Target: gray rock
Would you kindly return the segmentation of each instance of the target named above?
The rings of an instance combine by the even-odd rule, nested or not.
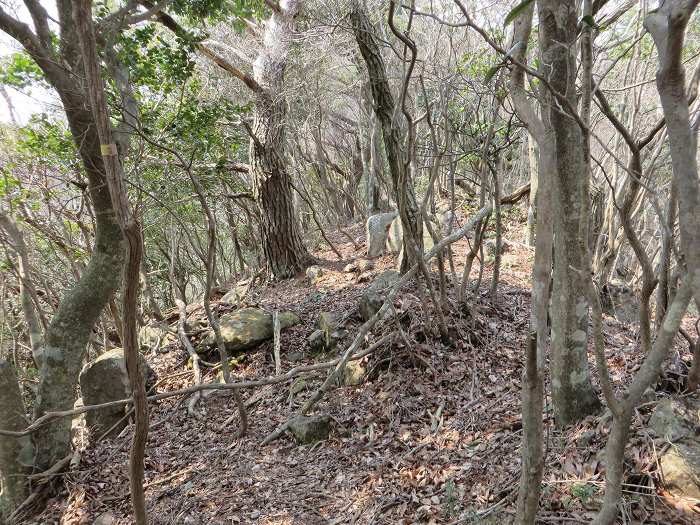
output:
[[[238,283],[231,289],[225,293],[220,301],[228,304],[238,304],[240,300],[242,300],[246,293],[248,289],[249,281],[245,280]]]
[[[308,444],[323,440],[328,439],[331,429],[332,418],[327,415],[317,415],[315,416],[298,416],[292,419],[288,423],[288,428],[291,433],[299,444]]]
[[[362,295],[360,299],[359,307],[361,316],[365,321],[372,317],[381,307],[384,301],[386,295],[386,291],[394,285],[400,278],[400,274],[394,270],[386,270],[375,278],[373,282],[369,285]]]
[[[307,268],[305,274],[308,280],[313,283],[314,282],[321,277],[324,273],[323,269],[318,266],[314,265]]]
[[[123,399],[130,397],[131,392],[123,349],[116,348],[106,352],[94,360],[86,364],[80,372],[79,381],[84,405],[95,405]],[[91,437],[98,437],[120,421],[125,416],[125,405],[86,412],[86,424]],[[139,355],[145,379],[148,387],[151,382],[148,378],[153,376],[153,372],[147,364],[141,355]],[[113,436],[119,433],[127,424],[126,418],[108,435]]]
[[[692,435],[695,425],[700,425],[700,419],[698,419],[698,414],[693,415],[690,408],[678,400],[667,398],[659,402],[649,421],[649,425],[657,436],[671,441],[675,441],[686,436]]]
[[[227,350],[231,352],[250,349],[273,337],[273,327],[272,314],[262,309],[249,307],[240,309],[220,317],[221,334]],[[299,323],[301,319],[292,312],[280,312],[279,316],[281,329],[283,330]],[[211,329],[197,347],[197,352],[205,352],[215,346],[215,336]]]
[[[372,270],[375,266],[374,262],[366,259],[361,259],[357,264],[357,268],[359,272],[366,272]]]
[[[139,330],[138,337],[138,342],[141,347],[149,350],[164,346],[172,342],[176,339],[175,333],[170,331],[170,327],[165,322],[159,322],[146,325]]]
[[[368,218],[366,224],[366,232],[367,254],[370,258],[382,255],[387,238],[389,226],[391,225],[393,220],[397,217],[398,213],[394,212],[384,213],[373,215]]]
[[[662,481],[667,489],[678,496],[690,498],[700,499],[700,437],[696,434],[695,430],[700,427],[700,402],[697,398],[690,397],[681,400],[671,399],[666,399],[660,402],[650,420],[649,424],[656,434],[666,440],[671,442],[671,446],[661,455],[659,459]]]
[[[321,330],[315,330],[308,336],[307,341],[312,352],[315,353],[321,353],[325,351],[326,347],[326,340],[324,332]]]

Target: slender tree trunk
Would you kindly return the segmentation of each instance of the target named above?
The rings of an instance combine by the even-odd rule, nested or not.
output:
[[[532,135],[528,133],[528,144],[527,148],[528,154],[528,163],[530,175],[530,187],[529,202],[527,220],[526,243],[529,246],[535,246],[536,219],[537,209],[537,197],[539,188],[538,179],[539,154],[536,142]]]
[[[537,181],[534,241],[535,253],[532,274],[532,302],[530,320],[530,331],[526,348],[526,365],[523,373],[522,402],[523,439],[521,447],[522,465],[517,504],[516,522],[521,525],[535,525],[538,510],[544,466],[544,426],[543,422],[545,359],[549,336],[548,317],[553,247],[553,228],[552,205],[556,165],[554,145],[551,127],[545,126],[546,118],[543,111],[543,119],[538,117],[536,109],[531,105],[524,87],[524,70],[513,67],[510,80],[510,92],[517,115],[527,127],[531,143],[537,142],[539,157],[536,174],[531,173],[531,183]],[[513,44],[518,46],[513,57],[521,62],[527,61],[527,44],[531,35],[534,4],[524,10],[514,22]]]
[[[124,174],[118,149],[112,138],[112,132],[106,100],[92,18],[92,0],[77,0],[72,3],[74,24],[82,48],[83,68],[87,92],[95,123],[95,130],[99,140],[106,182],[109,189],[117,223],[126,243],[126,264],[123,269],[123,290],[122,303],[123,317],[122,340],[127,371],[133,399],[135,426],[129,461],[129,486],[136,525],[148,525],[144,489],[144,470],[145,448],[148,435],[149,425],[144,372],[140,361],[138,339],[138,321],[139,284],[143,245],[141,227],[129,204]]]
[[[423,252],[423,225],[420,216],[409,165],[406,161],[406,154],[402,149],[402,139],[404,135],[394,117],[397,108],[387,78],[386,69],[371,25],[363,8],[357,0],[353,0],[350,17],[356,39],[368,70],[376,115],[382,126],[385,148],[391,176],[394,193],[403,229],[403,254],[400,258],[400,273],[404,273],[416,263]]]
[[[29,472],[33,455],[32,445],[29,437],[18,438],[0,435],[0,522],[16,509],[18,505],[24,501],[30,491],[26,476]],[[11,364],[4,360],[0,359],[0,419],[4,429],[12,431],[20,431],[27,427],[25,408],[15,370]]]
[[[691,17],[698,4],[698,0],[666,0],[657,10],[650,13],[645,20],[645,26],[654,39],[658,50],[659,66],[656,76],[656,83],[664,113],[669,140],[674,178],[678,192],[680,239],[681,248],[692,284],[695,303],[700,309],[700,180],[698,176],[697,153],[697,138],[691,126],[686,86],[686,77],[682,59],[682,54],[686,28]]]
[[[578,274],[570,270],[588,268],[589,177],[585,138],[577,122],[569,115],[562,112],[558,102],[549,105],[549,119],[555,137],[557,182],[554,203],[555,232],[554,253],[554,276],[551,317],[552,321],[552,355],[551,362],[553,401],[556,422],[560,426],[569,425],[598,410],[600,403],[591,383],[587,355],[588,327],[588,304],[585,285]],[[548,78],[553,89],[567,97],[572,108],[577,106],[575,75],[571,73],[576,71],[576,43],[578,32],[578,12],[576,3],[565,4],[552,0],[539,0],[540,38],[543,66],[549,73]]]

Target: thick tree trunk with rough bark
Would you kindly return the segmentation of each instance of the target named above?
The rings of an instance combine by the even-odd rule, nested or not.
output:
[[[269,270],[274,278],[285,278],[293,276],[304,269],[312,259],[303,243],[295,213],[291,180],[286,165],[285,153],[286,145],[286,101],[283,94],[285,68],[294,26],[294,19],[299,9],[300,1],[290,0],[282,3],[266,22],[263,47],[253,66],[254,78],[260,88],[254,90],[254,113],[251,131],[250,160],[255,196],[260,212],[260,224],[263,248]]]
[[[556,179],[554,205],[554,277],[551,314],[552,324],[552,353],[551,364],[553,401],[556,421],[559,426],[566,426],[594,412],[601,406],[591,383],[587,355],[588,325],[588,304],[585,285],[579,275],[571,269],[588,269],[589,174],[586,158],[585,136],[575,120],[563,111],[558,102],[549,105],[549,119],[555,139]],[[543,66],[550,84],[555,91],[568,99],[571,107],[577,107],[576,64],[578,25],[578,12],[576,3],[565,3],[552,0],[539,0],[540,40]]]

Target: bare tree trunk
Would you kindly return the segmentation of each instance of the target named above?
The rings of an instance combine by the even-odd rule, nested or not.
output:
[[[423,254],[423,225],[420,216],[408,162],[406,162],[406,154],[402,149],[402,139],[405,135],[394,118],[394,114],[397,109],[387,78],[386,69],[371,25],[359,1],[353,0],[350,13],[354,34],[367,67],[371,86],[375,112],[382,126],[385,148],[392,180],[393,189],[403,229],[403,256],[400,262],[400,272],[404,273],[416,263]]]
[[[47,80],[59,95],[64,108],[71,133],[82,160],[88,180],[88,189],[95,218],[95,240],[89,263],[72,289],[65,294],[46,332],[40,353],[39,384],[34,408],[35,418],[48,412],[70,409],[74,405],[77,380],[91,332],[107,302],[117,288],[123,259],[122,234],[116,222],[109,189],[105,183],[103,163],[93,118],[85,103],[85,94],[80,85],[78,77],[70,71],[79,71],[80,51],[77,46],[70,2],[59,2],[57,15],[60,23],[60,37],[57,47],[49,30],[49,16],[39,2],[33,2],[27,5],[31,13],[37,33],[33,33],[28,25],[16,21],[3,11],[0,20],[0,29],[20,42],[42,70]],[[46,470],[69,454],[71,419],[61,419],[40,428],[32,435],[36,452],[35,465],[38,470]]]
[[[363,168],[365,172],[365,197],[369,215],[377,214],[381,209],[380,197],[381,163],[381,152],[379,148],[380,133],[377,123],[377,116],[373,109],[371,89],[368,82],[363,84],[362,90],[362,104],[367,115],[364,128],[363,161]]]
[[[552,321],[552,356],[551,361],[553,401],[556,422],[560,426],[569,425],[598,410],[600,403],[591,382],[587,358],[588,324],[588,304],[585,285],[578,274],[570,270],[588,268],[589,176],[585,138],[577,122],[559,108],[559,103],[549,105],[549,118],[555,139],[556,177],[554,207],[555,228],[554,257],[554,276],[551,317]],[[576,70],[576,47],[579,14],[575,3],[563,4],[554,0],[539,0],[540,39],[543,67],[549,71],[549,83],[554,90],[568,99],[571,107],[577,107],[575,76],[571,72]]]
[[[645,26],[655,41],[659,57],[659,66],[656,76],[656,83],[664,113],[669,139],[674,179],[678,192],[680,235],[681,248],[692,284],[695,303],[700,309],[700,181],[698,177],[697,154],[697,138],[690,124],[690,116],[686,92],[686,77],[682,59],[685,31],[691,16],[698,5],[698,0],[667,0],[655,11],[650,12],[645,21]]]
[[[81,44],[87,92],[91,105],[105,170],[105,175],[119,228],[126,241],[127,253],[126,264],[123,270],[123,294],[122,298],[123,320],[123,331],[122,340],[128,376],[133,396],[135,427],[129,462],[129,479],[131,499],[136,525],[147,525],[147,521],[144,487],[144,458],[149,426],[145,382],[145,378],[139,357],[137,316],[138,312],[139,281],[143,246],[141,227],[129,205],[124,176],[117,146],[112,140],[112,133],[101,74],[92,19],[92,0],[73,1],[73,17],[77,34]]]
[[[522,401],[523,440],[521,445],[522,467],[517,504],[516,520],[519,525],[535,525],[541,490],[541,482],[544,470],[544,437],[543,426],[545,358],[548,342],[548,312],[552,266],[553,240],[553,219],[552,215],[553,181],[555,174],[555,153],[551,127],[547,128],[529,101],[524,88],[524,71],[516,67],[511,71],[510,93],[516,113],[528,129],[530,140],[537,143],[539,151],[536,174],[531,173],[531,192],[533,181],[537,183],[534,239],[535,243],[535,254],[532,273],[532,301],[529,334],[526,349],[526,365],[523,374]],[[522,12],[514,22],[513,45],[519,45],[513,57],[522,63],[526,62],[528,41],[531,34],[534,4]]]
[[[29,487],[26,476],[31,466],[33,453],[31,439],[27,436],[19,438],[0,435],[0,521],[13,512],[25,499],[28,495]],[[0,419],[4,429],[12,431],[20,431],[27,427],[25,408],[14,366],[4,360],[0,359]]]
[[[529,246],[535,246],[536,217],[537,211],[537,197],[539,185],[538,183],[539,159],[539,154],[535,139],[528,133],[528,143],[527,147],[528,155],[528,163],[530,175],[530,185],[529,202],[527,220],[526,243]]]
[[[22,309],[29,332],[30,343],[36,366],[40,367],[39,354],[43,340],[43,328],[47,327],[47,322],[42,313],[37,293],[30,274],[30,266],[28,253],[23,233],[13,219],[0,211],[0,227],[6,231],[17,254],[17,268],[20,286],[20,292]]]

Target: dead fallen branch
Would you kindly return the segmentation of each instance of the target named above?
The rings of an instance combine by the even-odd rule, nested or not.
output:
[[[154,402],[173,397],[189,395],[204,391],[243,389],[275,384],[285,382],[302,374],[334,367],[340,362],[342,358],[337,358],[326,362],[299,366],[291,369],[282,375],[259,379],[228,383],[205,383],[185,388],[153,395],[147,397],[147,401]],[[25,429],[20,431],[0,430],[0,435],[18,437],[29,435],[49,423],[57,419],[79,415],[87,412],[126,405],[132,402],[133,398],[129,397],[124,399],[95,405],[88,405],[71,410],[50,412],[44,414]],[[356,354],[351,360],[359,359],[369,354],[390,340],[391,334],[384,336],[364,350]]]
[[[316,390],[303,406],[301,410],[302,414],[307,414],[322,398],[325,392],[331,389],[344,369],[348,361],[352,360],[354,354],[361,345],[365,337],[377,322],[384,317],[387,311],[393,303],[394,298],[398,292],[417,272],[419,265],[417,262],[412,268],[408,270],[390,290],[378,312],[362,325],[358,333],[337,364],[320,387]],[[491,205],[488,204],[475,213],[462,228],[437,243],[429,253],[424,256],[423,263],[427,263],[437,254],[442,252],[445,248],[463,237],[491,212]]]

